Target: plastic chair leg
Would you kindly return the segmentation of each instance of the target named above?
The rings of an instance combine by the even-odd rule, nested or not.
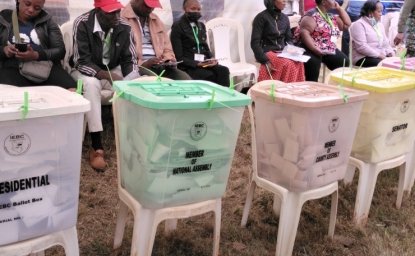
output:
[[[346,185],[350,185],[353,180],[356,168],[356,166],[352,164],[349,163],[347,167],[346,174],[343,180],[344,184]]]
[[[281,207],[282,202],[281,201],[280,197],[275,194],[274,193],[273,204],[273,210],[275,215],[278,216],[280,215]]]
[[[253,179],[250,183],[247,196],[244,207],[242,216],[241,225],[243,227],[247,226],[246,225],[249,213],[252,203],[254,193],[256,188],[256,184],[254,180]]]
[[[79,256],[79,248],[77,232],[76,227],[72,227],[74,228],[67,229],[63,231],[61,231],[63,240],[65,245],[64,246],[66,256]]]
[[[154,243],[155,235],[158,223],[155,223],[155,215],[154,210],[142,209],[138,214],[138,215],[134,221],[134,226],[133,231],[131,252],[131,256],[151,256],[152,249]],[[140,233],[143,234],[145,235],[140,235]]]
[[[335,227],[337,216],[338,198],[338,190],[336,190],[332,195],[331,206],[330,217],[328,235],[331,238],[335,237],[334,236]]]
[[[213,256],[218,256],[219,254],[219,249],[220,243],[219,245],[220,239],[221,221],[221,202],[219,199],[216,203],[215,212],[214,210],[215,220],[214,232],[213,251]]]
[[[165,221],[165,231],[164,229],[165,234],[168,234],[177,228],[177,224],[178,220],[176,219],[169,219]]]
[[[354,217],[354,221],[356,225],[361,226],[366,224],[373,196],[377,178],[378,174],[374,165],[370,164],[363,164],[359,172],[359,178],[355,204]]]
[[[405,185],[407,179],[410,179],[409,175],[407,174],[409,171],[410,170],[406,168],[406,162],[405,164],[400,166],[399,169],[399,175],[398,190],[396,204],[395,204],[397,209],[401,209],[400,208],[402,204],[402,201],[404,193]]]
[[[407,169],[406,175],[405,180],[406,178],[406,181],[404,185],[404,192],[406,192],[409,197],[410,194],[415,181],[415,144],[414,147],[413,151],[407,153],[406,169]]]
[[[128,207],[121,199],[120,202],[120,207],[118,211],[117,218],[115,233],[114,238],[114,243],[113,248],[116,249],[120,247],[121,246],[124,234],[126,222],[127,220],[128,211]]]
[[[330,216],[329,229],[328,233],[330,237],[333,237],[335,224],[337,216],[338,185],[339,183],[335,182],[320,188],[300,193],[292,192],[288,192],[286,199],[281,206],[281,214],[279,222],[279,227],[277,243],[276,256],[283,256],[292,255],[295,240],[303,204],[307,201],[324,197],[324,196],[332,194],[332,203]]]

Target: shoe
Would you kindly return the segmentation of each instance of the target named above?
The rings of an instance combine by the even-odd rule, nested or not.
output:
[[[106,169],[107,164],[104,158],[104,151],[101,149],[99,149],[95,151],[94,149],[90,149],[89,154],[89,158],[91,167],[97,171],[100,172],[104,171],[105,167]]]

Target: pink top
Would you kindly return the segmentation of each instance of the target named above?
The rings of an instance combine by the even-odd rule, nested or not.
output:
[[[375,26],[371,25],[367,17],[363,17],[351,24],[350,31],[350,35],[352,39],[352,59],[353,65],[359,60],[365,57],[370,57],[377,58],[381,55],[387,56],[386,55],[390,54],[394,55],[394,51],[390,45],[387,36],[386,36],[384,27],[381,22],[377,22]]]

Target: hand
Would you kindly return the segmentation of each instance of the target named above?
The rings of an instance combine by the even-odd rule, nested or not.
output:
[[[215,59],[209,59],[211,60],[206,60],[198,63],[198,67],[200,67],[205,68],[214,66],[218,64],[218,61]]]
[[[113,80],[114,81],[118,81],[123,80],[123,77],[113,72],[111,72],[111,76]]]
[[[385,55],[384,54],[380,54],[379,57],[379,58],[383,60],[384,58],[385,60]]]
[[[141,64],[142,66],[149,69],[150,68],[157,65],[161,64],[163,61],[162,59],[157,57],[152,57],[154,58],[151,58],[147,60]]]
[[[391,53],[389,53],[385,56],[388,57],[392,57],[394,55]]]
[[[33,50],[33,49],[29,44],[27,47],[27,51],[23,52],[16,51],[18,52],[15,55],[16,58],[23,61],[31,61],[36,60],[40,57],[39,56],[38,52]]]
[[[3,52],[4,52],[7,58],[11,58],[15,56],[16,53],[18,53],[18,51],[15,47],[14,45],[8,45],[3,48]]]
[[[337,10],[341,9],[341,5],[339,5],[339,3],[335,1],[334,6],[333,8]]]
[[[403,33],[398,33],[394,39],[394,44],[397,45],[401,43],[403,41],[404,35]]]

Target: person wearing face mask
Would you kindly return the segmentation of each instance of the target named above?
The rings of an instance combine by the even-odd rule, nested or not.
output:
[[[177,66],[187,73],[194,79],[211,81],[223,86],[229,87],[229,70],[226,66],[219,65],[217,60],[213,59],[213,55],[208,47],[206,29],[205,25],[198,20],[201,18],[201,6],[198,0],[184,0],[183,4],[183,8],[185,12],[179,20],[173,23],[170,38],[177,61],[184,61]]]
[[[158,16],[153,13],[154,8],[161,8],[160,0],[130,0],[130,1],[121,12],[121,17],[127,20],[131,27],[134,35],[137,54],[141,75],[149,75],[160,74],[164,71],[163,76],[175,80],[187,80],[191,79],[189,75],[179,69],[174,65],[166,65],[169,63],[175,63],[176,61],[170,40],[164,28],[164,25]]]
[[[352,39],[352,63],[357,66],[370,67],[377,66],[380,61],[386,57],[390,57],[394,55],[394,51],[390,45],[381,20],[383,10],[383,6],[381,2],[376,0],[369,0],[364,3],[361,9],[360,19],[353,24],[350,31]]]
[[[92,168],[98,171],[103,171],[107,165],[104,156],[104,151],[101,138],[101,134],[103,130],[101,115],[101,102],[108,103],[113,96],[112,81],[133,79],[139,77],[136,51],[134,45],[134,38],[129,24],[120,18],[120,11],[124,6],[117,0],[94,0],[94,9],[78,17],[74,22],[74,47],[73,60],[75,71],[71,72],[74,78],[83,80],[84,97],[90,101],[91,105],[91,110],[86,114],[86,118],[92,146],[89,152],[89,162]],[[101,91],[110,92],[105,94]]]
[[[304,64],[305,68],[305,76],[307,81],[318,81],[321,63],[325,64],[329,70],[333,70],[344,65],[348,66],[349,62],[348,57],[337,48],[336,44],[342,30],[347,30],[351,23],[349,16],[343,8],[334,0],[316,0],[316,8],[309,10],[302,18],[299,25],[294,34],[294,39],[299,46],[306,49],[305,55],[309,55],[310,59]],[[335,9],[339,15],[332,15],[329,10]]]
[[[263,0],[267,10],[262,11],[254,18],[251,39],[251,47],[254,53],[256,59],[261,65],[259,71],[258,81],[273,79],[285,82],[291,82],[304,81],[304,68],[303,63],[284,58],[278,57],[278,53],[282,51],[286,44],[292,44],[292,37],[289,20],[287,16],[281,12],[284,8],[286,4],[286,0]]]

